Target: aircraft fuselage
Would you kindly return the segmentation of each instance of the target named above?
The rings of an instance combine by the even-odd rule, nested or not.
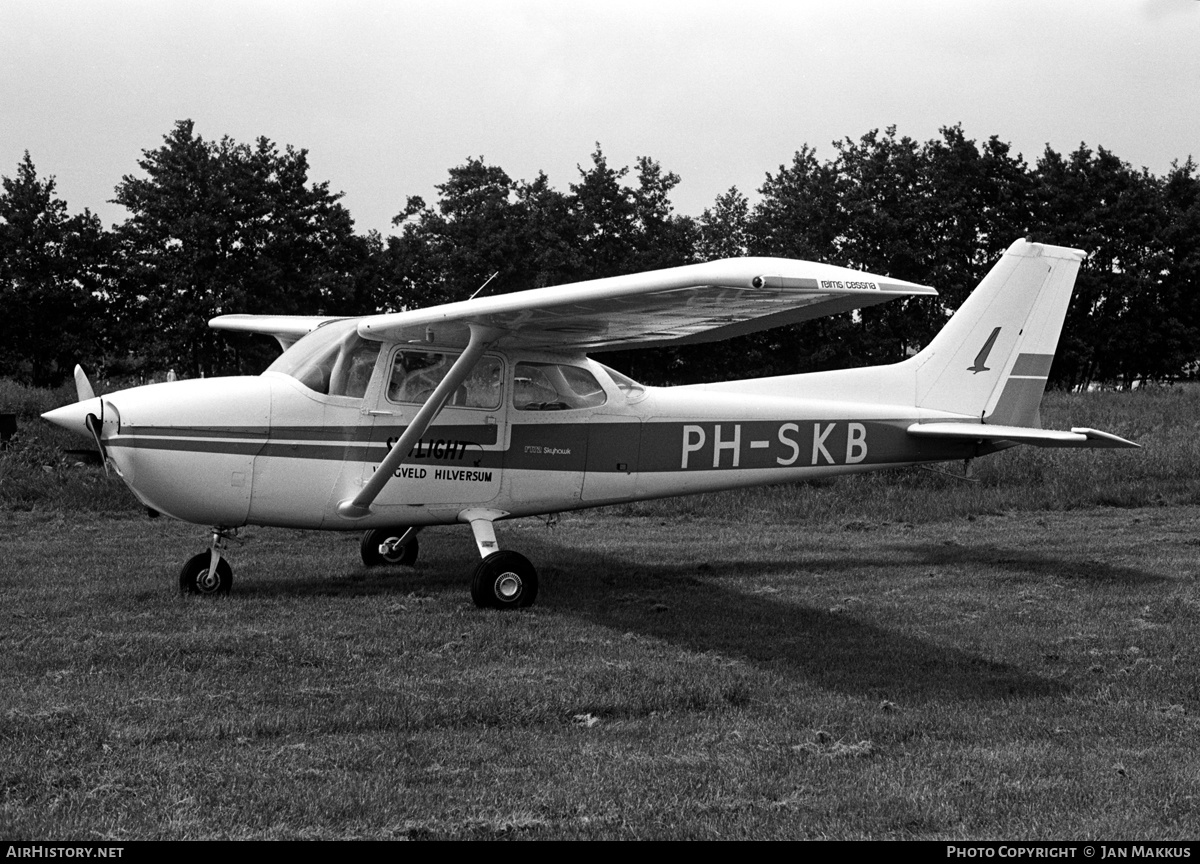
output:
[[[704,390],[690,387],[621,389],[600,365],[581,357],[573,362],[592,376],[600,389],[585,407],[516,407],[515,359],[494,352],[492,358],[504,376],[498,400],[487,408],[447,405],[397,469],[366,517],[339,516],[335,505],[358,492],[402,433],[418,406],[390,400],[376,380],[362,397],[322,395],[284,374],[171,382],[121,391],[78,406],[78,412],[103,416],[105,446],[112,464],[141,501],[156,511],[194,523],[232,527],[249,524],[334,530],[457,522],[465,509],[483,507],[515,517],[708,491],[795,481],[842,473],[970,457],[985,452],[971,442],[919,441],[904,431],[913,423],[943,415],[910,406],[805,398],[800,385],[795,398]]]

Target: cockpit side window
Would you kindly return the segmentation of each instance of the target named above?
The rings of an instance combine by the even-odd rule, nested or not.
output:
[[[329,395],[362,398],[365,394],[373,372],[380,349],[380,343],[362,339],[355,333],[351,339],[344,342],[333,366],[330,377]]]
[[[517,364],[514,377],[513,405],[518,410],[525,411],[572,410],[599,406],[606,402],[607,396],[601,385],[589,371],[580,367],[551,363],[522,362]]]
[[[421,351],[399,351],[393,362],[386,396],[390,401],[400,403],[423,404],[453,366],[457,356],[440,353]],[[451,406],[495,410],[501,403],[502,362],[496,357],[484,356],[478,360],[475,366],[447,403]]]

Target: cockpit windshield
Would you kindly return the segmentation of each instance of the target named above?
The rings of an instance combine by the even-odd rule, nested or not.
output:
[[[314,392],[327,395],[361,398],[365,395],[380,349],[380,343],[362,339],[357,332],[357,320],[332,321],[300,339],[271,364],[266,371],[289,375]]]

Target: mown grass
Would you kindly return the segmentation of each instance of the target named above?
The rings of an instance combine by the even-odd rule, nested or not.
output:
[[[62,489],[16,503],[4,492],[0,537],[0,835],[12,838],[764,838],[1189,838],[1200,830],[1198,587],[1194,446],[1197,393],[1175,390],[1047,398],[1046,426],[1091,425],[1141,441],[1145,451],[1080,453],[1019,448],[976,463],[975,485],[918,470],[568,514],[553,531],[530,519],[501,526],[501,542],[530,556],[543,578],[538,606],[515,615],[476,610],[466,594],[475,551],[465,528],[429,529],[417,568],[370,572],[358,563],[356,537],[255,528],[234,550],[235,594],[215,603],[179,597],[173,587],[181,562],[204,544],[200,528],[135,517],[132,504],[84,505],[84,477],[99,483],[98,500],[132,501],[91,467],[27,458],[20,468],[62,480]]]
[[[238,551],[235,595],[221,602],[196,602],[174,594],[172,572],[199,539],[193,529],[163,521],[9,513],[0,551],[11,566],[0,579],[7,613],[1,656],[0,834],[20,838],[433,838],[512,837],[546,838],[1181,838],[1200,829],[1195,628],[1200,618],[1193,508],[1106,509],[918,523],[797,529],[784,521],[736,524],[705,517],[665,521],[582,513],[551,531],[533,522],[507,525],[503,539],[541,564],[544,586],[538,607],[519,614],[485,613],[471,607],[465,587],[474,552],[464,531],[432,529],[423,536],[422,566],[388,576],[358,566],[353,538],[261,529]]]

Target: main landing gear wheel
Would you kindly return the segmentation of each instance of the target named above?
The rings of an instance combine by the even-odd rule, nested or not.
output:
[[[363,563],[367,566],[397,565],[412,566],[418,557],[419,547],[415,532],[403,546],[394,545],[407,531],[406,526],[398,528],[372,529],[364,532],[360,545],[360,552]],[[386,543],[392,551],[388,553],[381,552],[381,547]]]
[[[537,594],[538,584],[536,571],[532,564],[521,554],[506,549],[492,553],[480,561],[474,573],[472,584],[472,598],[477,607],[486,608],[507,609],[528,607],[533,604]]]
[[[180,574],[180,592],[187,594],[212,596],[226,595],[230,592],[232,583],[232,569],[224,557],[219,559],[215,571],[210,575],[212,552],[206,551],[196,555],[187,561]]]

